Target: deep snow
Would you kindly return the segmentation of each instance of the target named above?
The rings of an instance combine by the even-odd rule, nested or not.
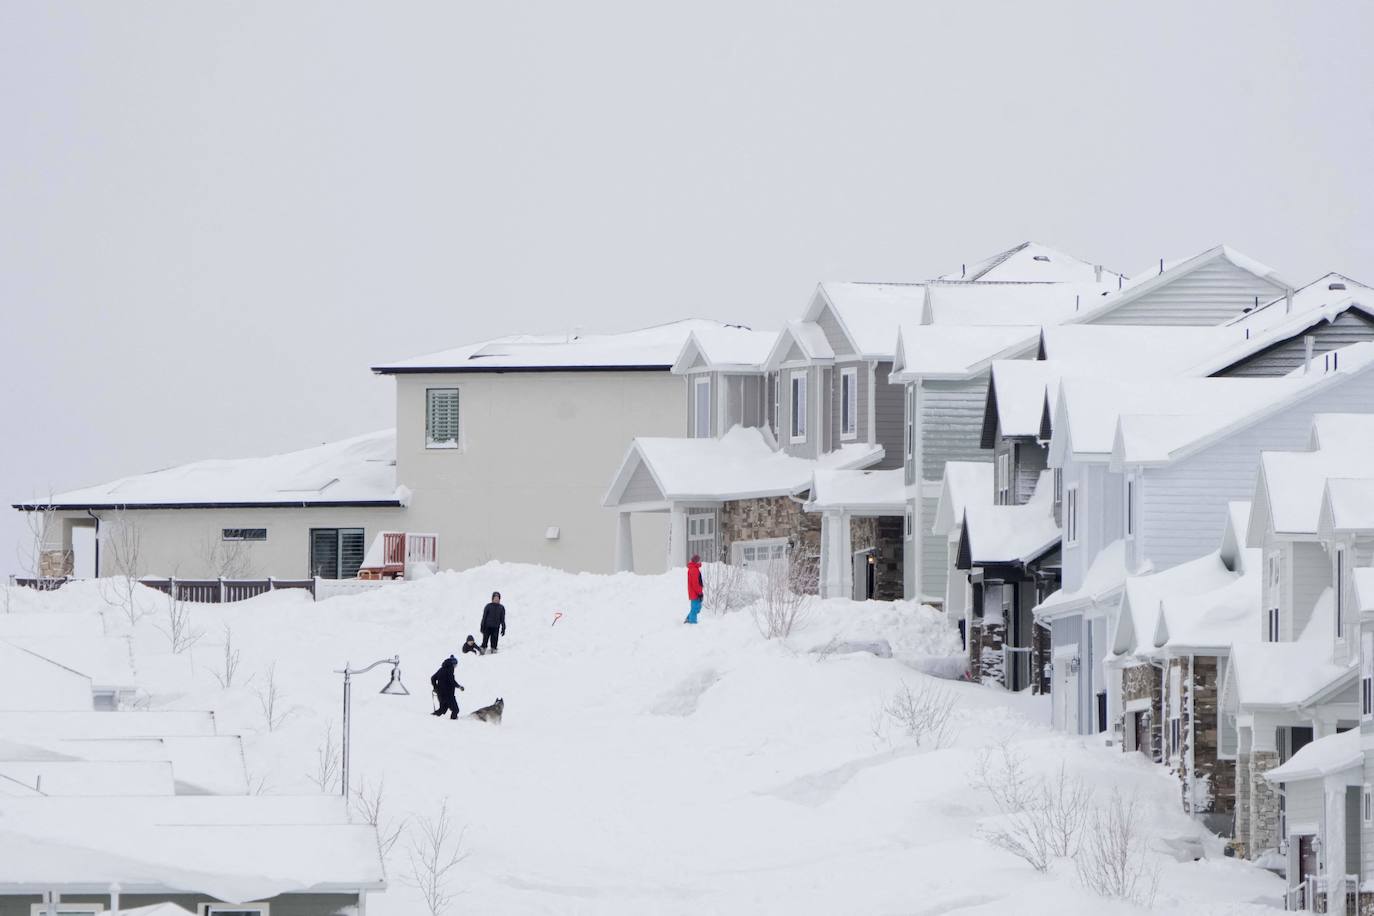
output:
[[[1044,701],[966,683],[935,680],[916,669],[957,651],[957,635],[938,612],[908,604],[819,602],[811,622],[787,641],[763,640],[746,610],[685,627],[682,573],[656,577],[572,575],[533,567],[492,564],[317,603],[299,592],[279,592],[237,604],[193,607],[202,640],[187,656],[172,657],[157,626],[165,598],[144,594],[151,615],[136,626],[132,644],[139,683],[157,709],[214,709],[220,733],[242,733],[252,783],[273,794],[316,792],[309,777],[328,726],[338,738],[341,682],[334,669],[400,654],[409,697],[384,696],[385,668],[356,679],[354,695],[354,780],[385,781],[389,817],[432,816],[447,798],[469,854],[456,871],[454,912],[500,913],[1004,913],[1129,913],[1081,888],[1070,862],[1041,875],[979,835],[994,813],[990,799],[969,787],[978,750],[1005,740],[1038,771],[1065,766],[1092,784],[1100,801],[1114,788],[1139,795],[1156,849],[1198,830],[1178,809],[1178,783],[1161,768],[1092,740],[1051,733]],[[1215,841],[1206,861],[1179,863],[1161,853],[1157,912],[1264,913],[1281,895],[1280,880],[1247,864],[1221,858]],[[501,726],[433,719],[428,676],[471,633],[493,588],[504,594],[510,631],[496,657],[459,656],[464,713],[504,696],[506,718]],[[902,684],[950,691],[958,735],[951,748],[922,750],[882,717],[880,708]],[[90,613],[104,605],[95,583],[76,583],[52,594],[15,593],[8,604],[18,613]],[[424,910],[408,873],[405,838],[387,860],[391,889],[368,900],[371,916],[411,916]],[[266,730],[258,694],[271,664],[289,716],[275,732]],[[223,690],[216,681],[225,624],[242,654],[241,686]],[[834,639],[887,639],[894,658],[811,652]],[[104,619],[111,635],[128,632],[113,610]]]

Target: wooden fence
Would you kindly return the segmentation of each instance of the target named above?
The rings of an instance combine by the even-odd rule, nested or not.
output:
[[[139,580],[142,584],[184,601],[203,603],[226,603],[245,600],[270,591],[289,589],[305,590],[316,598],[320,579],[189,579],[145,577]],[[56,590],[73,578],[27,578],[11,577],[11,584],[43,591]]]

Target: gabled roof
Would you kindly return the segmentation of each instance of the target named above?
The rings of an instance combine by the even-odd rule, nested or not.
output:
[[[1112,377],[1123,375],[1187,375],[1198,362],[1244,342],[1244,330],[1236,327],[1116,325],[1071,324],[1043,328],[1039,355],[1043,359],[1059,362],[1072,374]]]
[[[1256,330],[1249,337],[1220,352],[1208,356],[1188,371],[1195,375],[1212,375],[1226,370],[1261,353],[1317,330],[1321,324],[1332,324],[1344,315],[1354,314],[1374,324],[1374,290],[1361,300],[1349,297],[1330,304],[1295,312],[1264,329]],[[1253,330],[1242,325],[1223,326],[1227,330]]]
[[[374,366],[371,371],[380,374],[568,371],[669,371],[689,335],[694,330],[723,327],[722,323],[704,319],[688,319],[656,326],[618,333],[573,333],[550,335],[513,335]]]
[[[990,462],[976,462],[951,461],[945,463],[941,489],[932,527],[932,534],[947,535],[958,525],[962,524],[967,509],[971,506],[991,505],[994,497],[994,465]]]
[[[57,509],[138,509],[167,508],[333,506],[403,506],[408,499],[408,491],[397,485],[395,467],[395,431],[386,430],[307,449],[259,458],[211,459],[119,479],[108,483],[60,493],[42,503]],[[15,508],[32,508],[33,504],[16,504]]]
[[[1358,670],[1358,660],[1344,664],[1333,661],[1332,651],[1334,636],[1334,601],[1330,588],[1322,593],[1304,630],[1297,640],[1289,642],[1250,642],[1234,646],[1231,655],[1231,671],[1228,676],[1240,709],[1273,708],[1293,708],[1314,703],[1350,678]]]
[[[1374,476],[1368,477],[1330,478],[1326,480],[1325,492],[1323,496],[1319,529],[1324,534],[1352,532],[1374,532]],[[1366,466],[1360,470],[1374,475],[1374,467],[1370,465],[1369,459],[1374,453],[1366,452]]]
[[[906,490],[903,468],[879,470],[845,469],[818,469],[813,472],[809,499],[805,507],[806,511],[844,510],[861,514],[900,515],[906,510]]]
[[[1293,285],[1282,279],[1269,267],[1222,244],[1186,259],[1169,263],[1161,262],[1158,271],[1148,270],[1137,274],[1117,291],[1106,296],[1092,308],[1085,308],[1066,320],[1076,323],[1093,321],[1145,296],[1207,265],[1223,260],[1273,286],[1278,293],[1285,293],[1294,289]]]
[[[864,359],[887,360],[892,358],[899,326],[905,322],[919,322],[925,300],[925,285],[916,283],[840,282],[828,281],[820,284],[804,317],[806,321],[817,322],[826,307],[830,309],[855,353]]]
[[[1149,654],[1153,648],[1161,606],[1172,599],[1211,592],[1231,582],[1236,576],[1221,562],[1218,553],[1214,552],[1158,572],[1129,576],[1125,579],[1121,600],[1121,609],[1110,650],[1116,654]]]
[[[1360,768],[1363,763],[1360,728],[1353,729],[1321,737],[1305,745],[1285,763],[1263,773],[1265,779],[1274,783],[1294,782],[1321,778]]]
[[[1346,298],[1356,298],[1367,302],[1374,301],[1374,288],[1337,272],[1331,272],[1295,290],[1290,301],[1288,295],[1279,296],[1248,311],[1227,323],[1231,326],[1250,330],[1252,336],[1262,333],[1279,324],[1284,323],[1306,312],[1327,307]]]
[[[765,369],[771,372],[789,361],[788,357],[794,348],[801,354],[802,360],[810,364],[827,364],[833,362],[835,354],[822,329],[815,322],[807,321],[789,320],[778,335],[764,363]]]
[[[950,273],[939,278],[943,280],[1041,282],[1085,282],[1108,281],[1114,285],[1122,275],[1104,270],[1099,266],[1036,241],[1027,241],[966,266],[957,273]]]
[[[1093,284],[1049,283],[933,281],[927,285],[925,304],[921,314],[922,324],[989,326],[1058,324],[1089,305],[1102,295],[1101,288]]]
[[[746,327],[730,325],[694,330],[688,337],[672,366],[674,374],[683,374],[698,369],[743,374],[761,373],[779,334],[773,331],[756,331]]]
[[[895,382],[907,382],[922,379],[967,379],[986,371],[993,361],[1019,355],[1031,355],[1038,339],[1038,328],[1031,326],[1002,326],[992,327],[904,324],[898,334],[897,350],[889,380]]]
[[[1054,518],[1053,501],[1053,470],[1044,470],[1040,474],[1034,494],[1024,505],[971,504],[966,507],[958,554],[957,566],[961,569],[997,565],[1022,567],[1044,556],[1061,542],[1060,526]]]
[[[1047,401],[1051,403],[1056,396],[1063,365],[1052,360],[996,360],[991,366],[980,445],[987,450],[995,447],[996,434],[1012,438],[1039,438]]]
[[[1098,552],[1078,588],[1071,590],[1060,589],[1048,596],[1034,609],[1036,618],[1047,619],[1103,607],[1117,600],[1131,571],[1127,570],[1124,539],[1117,539]],[[1147,563],[1136,574],[1145,574],[1153,568]]]
[[[1264,451],[1260,456],[1254,503],[1246,540],[1252,546],[1260,546],[1267,531],[1288,535],[1315,535],[1319,530],[1327,479],[1334,477],[1351,477],[1374,471],[1369,462],[1374,439],[1374,414],[1318,414],[1313,421],[1314,439],[1320,443],[1313,449],[1302,451]]]
[[[648,501],[666,507],[670,502],[689,501],[708,502],[798,494],[809,488],[816,470],[866,468],[883,459],[883,447],[864,443],[848,444],[817,459],[796,457],[774,448],[762,429],[735,426],[720,438],[635,438],[602,501],[605,507],[621,506],[628,485],[642,469],[652,481],[658,498]]]

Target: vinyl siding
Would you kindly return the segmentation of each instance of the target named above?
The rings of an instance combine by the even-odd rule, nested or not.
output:
[[[1312,416],[1320,412],[1369,412],[1374,401],[1374,372],[1365,372],[1284,410],[1170,466],[1144,469],[1141,473],[1145,481],[1141,495],[1141,533],[1145,555],[1161,570],[1215,550],[1227,518],[1226,505],[1229,501],[1252,499],[1261,450],[1306,449],[1310,437]]]
[[[1308,828],[1319,825],[1323,822],[1324,794],[1321,779],[1309,779],[1284,784],[1286,818],[1290,828],[1297,827]]]
[[[868,408],[871,395],[869,374],[870,368],[868,362],[847,362],[838,364],[833,369],[833,384],[828,401],[833,421],[830,426],[829,449],[834,450],[845,444],[853,442],[867,442],[869,438]],[[854,370],[856,386],[856,435],[848,439],[841,438],[842,399],[842,378],[844,370]]]
[[[745,427],[756,428],[764,425],[764,379],[759,376],[736,376],[732,381],[737,383],[738,395],[732,393],[732,401],[737,401],[741,412],[735,422]]]
[[[1047,458],[1047,450],[1032,440],[1023,438],[1009,439],[998,435],[992,452],[994,459],[1004,453],[1010,455],[1009,463],[1012,473],[1010,495],[1011,505],[1024,505],[1033,495],[1039,479],[1040,472],[1046,468]],[[994,494],[1001,487],[1001,480],[995,482]]]
[[[923,497],[921,501],[922,511],[921,520],[922,526],[918,531],[922,564],[920,587],[923,598],[941,600],[944,594],[948,575],[948,538],[944,535],[936,535],[928,531],[933,523],[939,497]]]
[[[856,355],[847,338],[841,329],[840,325],[832,309],[827,306],[822,309],[816,321],[829,344],[837,357]]]
[[[975,379],[964,381],[923,381],[919,420],[922,434],[922,478],[937,483],[943,480],[945,464],[949,461],[991,461],[991,453],[981,447],[982,418],[985,406],[988,377],[984,375]]]
[[[1291,594],[1292,598],[1291,633],[1290,639],[1298,639],[1311,618],[1315,604],[1324,590],[1331,587],[1333,567],[1323,545],[1313,541],[1298,541],[1291,544]]]
[[[1092,323],[1122,325],[1186,325],[1205,326],[1218,325],[1238,316],[1257,302],[1262,304],[1283,295],[1284,290],[1234,266],[1224,259],[1218,259],[1096,319]]]
[[[874,441],[885,449],[885,457],[876,467],[885,469],[894,469],[902,466],[904,458],[904,422],[903,413],[905,402],[904,385],[890,384],[889,379],[892,363],[887,360],[876,363],[873,375],[873,396],[876,400],[875,407],[875,432]],[[867,372],[861,368],[860,400],[861,440],[867,439],[868,408],[867,403]]]
[[[1302,367],[1305,359],[1305,334],[1249,357],[1236,365],[1214,374],[1229,377],[1280,377]],[[1364,341],[1374,340],[1374,324],[1359,315],[1346,313],[1330,324],[1322,323],[1307,333],[1314,337],[1314,364],[1320,366],[1323,355],[1330,351]]]
[[[1360,874],[1361,844],[1361,787],[1346,786],[1345,799],[1345,826],[1346,874]]]
[[[621,503],[659,502],[665,499],[658,486],[654,481],[647,467],[641,463],[632,475],[621,499]]]

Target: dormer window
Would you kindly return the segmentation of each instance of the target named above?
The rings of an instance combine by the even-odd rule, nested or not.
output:
[[[841,370],[841,394],[840,402],[841,424],[840,434],[842,439],[853,439],[857,437],[858,395],[858,367],[849,367]]]
[[[807,433],[806,419],[807,415],[807,377],[805,371],[798,371],[791,376],[791,442],[805,442]]]

